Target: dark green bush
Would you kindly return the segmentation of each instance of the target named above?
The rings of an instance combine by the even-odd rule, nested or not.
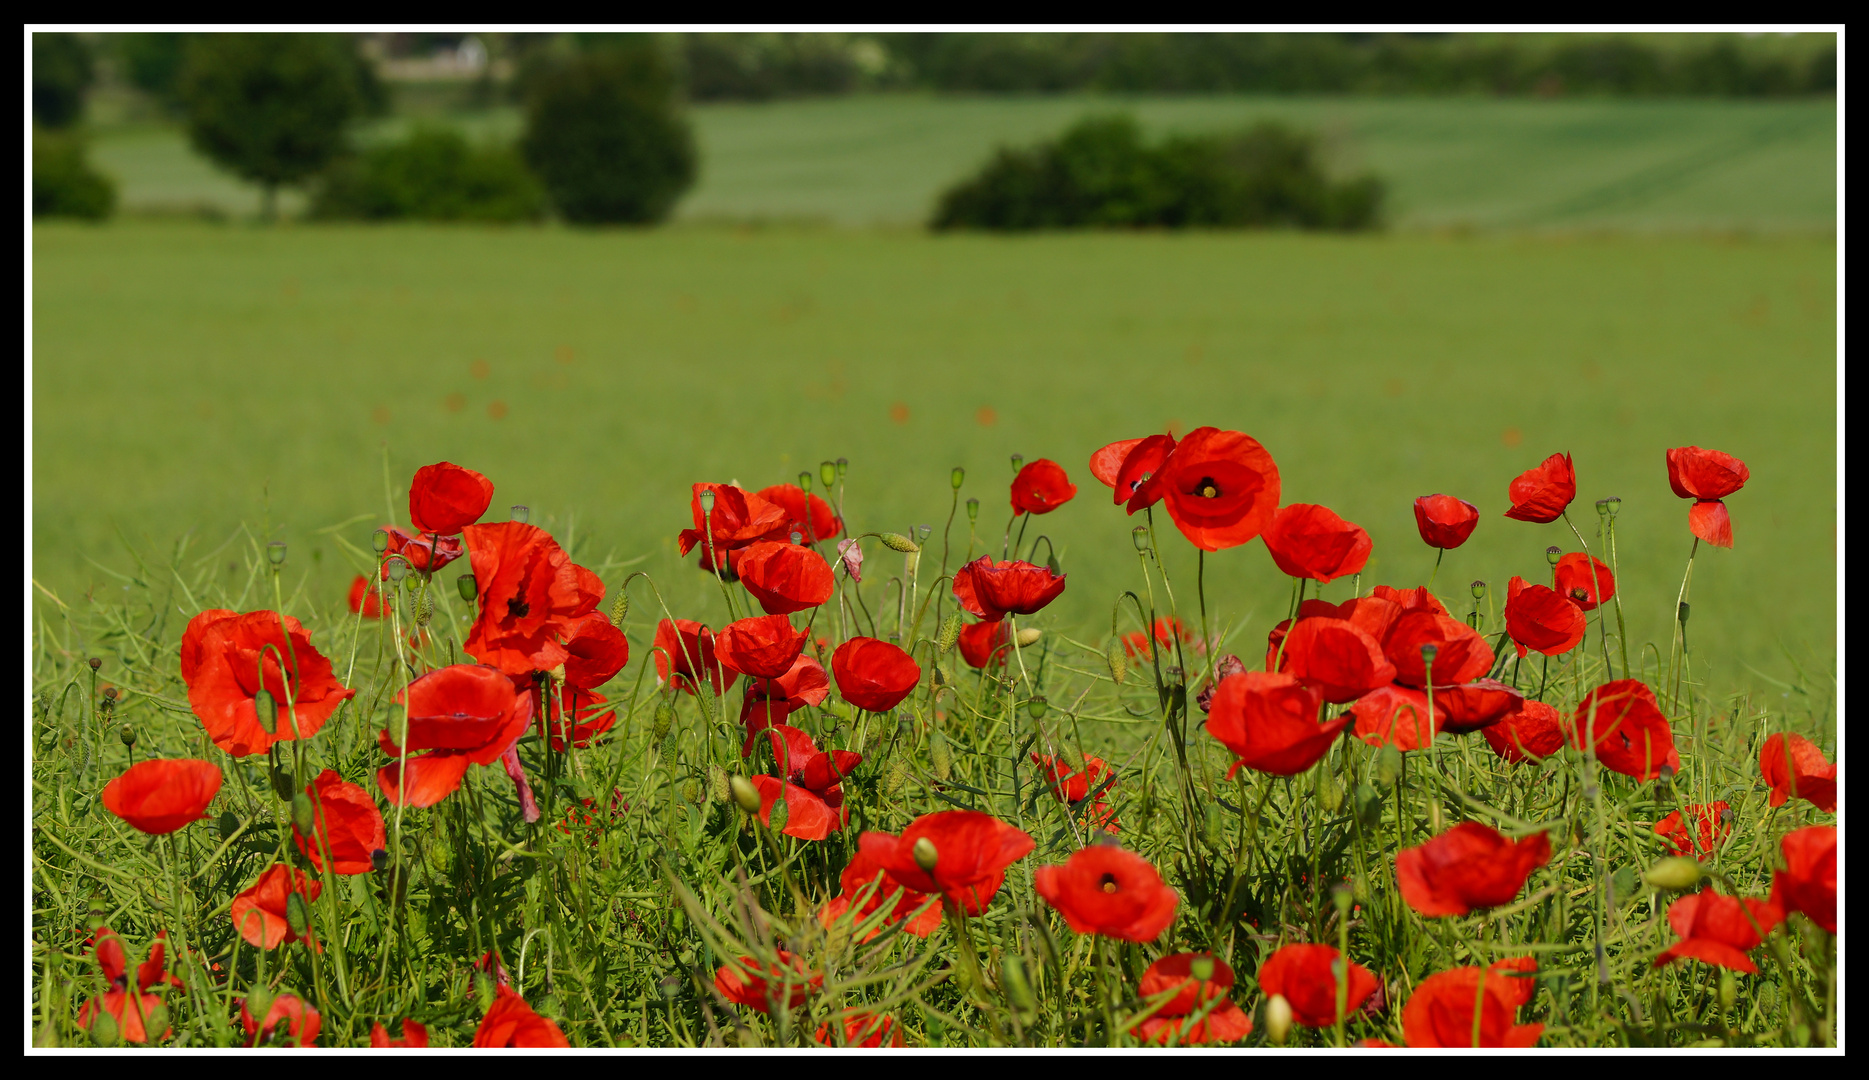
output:
[[[33,115],[36,122],[50,128],[65,128],[77,123],[83,112],[83,97],[93,78],[93,60],[89,49],[81,39],[70,33],[41,32],[32,34],[31,94]]]
[[[404,142],[377,147],[335,164],[312,202],[312,217],[336,219],[504,222],[535,220],[545,215],[545,193],[516,152],[504,147],[475,148],[458,131],[419,127]]]
[[[33,135],[33,216],[72,217],[90,220],[106,219],[115,208],[116,190],[113,182],[90,167],[84,158],[83,145],[77,138],[35,128]]]
[[[980,173],[943,193],[930,226],[938,230],[964,228],[1008,231],[1089,227],[1277,227],[1342,230],[1379,227],[1385,187],[1369,175],[1334,183],[1318,164],[1314,137],[1270,122],[1233,136],[1174,136],[1155,146],[1146,144],[1136,123],[1126,116],[1082,120],[1055,141],[1024,149],[1002,148]]]
[[[653,43],[632,40],[565,59],[537,75],[528,87],[527,126],[521,149],[561,216],[578,224],[645,223],[663,220],[695,179],[697,156],[692,131],[678,110],[676,81],[668,61]]]

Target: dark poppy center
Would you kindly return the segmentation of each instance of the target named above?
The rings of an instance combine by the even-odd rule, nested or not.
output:
[[[529,613],[529,604],[519,597],[514,597],[507,602],[509,616],[515,618],[526,618]]]
[[[1213,478],[1204,475],[1196,487],[1196,493],[1205,498],[1216,498],[1221,494],[1218,486]]]
[[[1105,872],[1099,879],[1099,885],[1102,891],[1107,894],[1112,894],[1118,891],[1118,883],[1115,874]]]
[[[1582,601],[1588,599],[1588,591],[1581,587],[1573,587],[1570,591],[1570,595],[1573,600]]]

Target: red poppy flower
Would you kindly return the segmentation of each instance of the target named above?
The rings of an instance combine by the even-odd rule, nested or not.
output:
[[[1424,691],[1393,684],[1376,688],[1352,704],[1356,737],[1372,746],[1394,745],[1401,752],[1422,749],[1429,746],[1439,729],[1439,721],[1444,718],[1444,709],[1430,710],[1428,698]]]
[[[1011,504],[1015,516],[1027,513],[1040,514],[1049,513],[1074,497],[1078,488],[1070,482],[1064,469],[1053,461],[1041,458],[1025,465],[1016,476],[1011,485]]]
[[[789,540],[791,532],[798,532],[807,544],[833,538],[843,531],[843,524],[826,500],[814,494],[807,493],[795,484],[786,483],[763,488],[756,496],[781,508],[787,520],[770,534],[771,538],[782,542]],[[719,503],[715,508],[718,515]]]
[[[564,681],[567,686],[582,690],[594,690],[610,680],[628,664],[629,648],[627,638],[602,612],[592,611],[567,622],[564,631],[563,646],[569,655],[564,663]]]
[[[867,1048],[900,1048],[906,1045],[902,1031],[893,1017],[863,1012],[846,1017],[843,1022],[843,1046]],[[833,1027],[829,1022],[819,1025],[814,1037],[819,1044],[827,1046],[840,1045],[833,1040]]]
[[[667,685],[672,678],[677,689],[692,694],[696,693],[695,675],[698,671],[704,673],[718,697],[737,681],[739,673],[730,667],[725,667],[717,660],[715,635],[705,626],[695,621],[683,619],[672,621],[664,619],[659,622],[652,649],[657,667],[658,685]]]
[[[446,536],[458,535],[467,526],[475,523],[486,513],[494,491],[494,484],[479,472],[445,462],[419,468],[412,479],[409,495],[411,521],[419,531]]]
[[[1378,643],[1385,642],[1394,625],[1405,611],[1392,600],[1372,596],[1352,599],[1341,604],[1306,598],[1299,606],[1298,621],[1313,619],[1337,619],[1351,623]],[[1266,668],[1271,671],[1293,623],[1288,619],[1278,623],[1268,635]],[[1285,670],[1286,660],[1277,659],[1277,670]]]
[[[1477,523],[1480,514],[1474,505],[1448,495],[1436,494],[1417,498],[1414,503],[1414,512],[1421,538],[1428,546],[1443,549],[1458,548],[1469,538]]]
[[[1408,589],[1398,589],[1384,585],[1376,585],[1372,591],[1372,597],[1389,601],[1399,606],[1402,614],[1424,611],[1434,614],[1445,615],[1449,613],[1442,603],[1424,586]]]
[[[831,598],[834,585],[832,571],[825,559],[812,548],[795,544],[760,541],[732,553],[731,563],[741,582],[760,604],[767,615],[783,615],[817,606]]]
[[[1317,719],[1321,701],[1318,691],[1283,673],[1248,672],[1223,678],[1212,701],[1207,730],[1239,758],[1228,771],[1228,779],[1242,766],[1273,775],[1290,776],[1306,771],[1321,759],[1351,720],[1346,716],[1320,724]]]
[[[146,960],[136,968],[137,987],[133,995],[130,989],[127,956],[120,937],[106,925],[96,932],[95,955],[104,976],[106,992],[86,1002],[79,1011],[78,1024],[87,1030],[99,1014],[107,1014],[116,1022],[120,1038],[140,1045],[150,1040],[145,1021],[162,1002],[160,995],[146,991],[165,983],[180,988],[183,984],[179,978],[166,972],[164,956],[166,932],[159,932]],[[156,1038],[165,1038],[170,1032],[165,1029]]]
[[[758,816],[762,824],[770,827],[773,812],[782,797],[787,808],[781,833],[803,840],[818,841],[826,839],[830,833],[841,830],[844,813],[841,808],[841,790],[837,791],[840,807],[834,809],[819,794],[801,786],[783,782],[771,776],[755,775],[748,779],[759,793],[761,801]]]
[[[1064,864],[1039,867],[1035,873],[1034,889],[1079,934],[1094,934],[1142,944],[1157,939],[1173,922],[1179,899],[1177,891],[1165,884],[1153,866],[1141,856],[1113,846],[1095,845],[1075,851]]]
[[[808,636],[806,630],[794,630],[787,615],[768,615],[737,620],[726,627],[715,638],[716,654],[725,665],[751,677],[760,678],[776,678],[787,673],[801,654]]]
[[[1277,513],[1280,490],[1279,473],[1271,455],[1255,439],[1238,432],[1202,427],[1190,432],[1176,445],[1153,476],[1137,490],[1131,501],[1144,506],[1163,499],[1173,522],[1194,545],[1210,552],[1242,545],[1262,533]]]
[[[382,598],[376,586],[372,585],[364,575],[357,575],[353,581],[349,591],[348,602],[350,611],[365,618],[383,618],[386,614]]]
[[[1192,647],[1196,652],[1205,653],[1205,643],[1195,639],[1191,628],[1172,615],[1156,618],[1153,627],[1153,636],[1157,645],[1164,650],[1172,650],[1177,640]],[[1143,659],[1151,654],[1150,636],[1142,631],[1136,631],[1123,635],[1123,642],[1126,654],[1132,659]]]
[[[1081,755],[1082,770],[1074,771],[1064,758],[1034,753],[1031,758],[1056,798],[1070,804],[1082,803],[1094,791],[1107,791],[1103,781],[1110,771],[1103,759],[1088,755]],[[1120,825],[1100,792],[1094,803],[1084,809],[1086,824],[1113,833],[1120,832]]]
[[[1402,1011],[1405,1044],[1412,1048],[1534,1047],[1543,1029],[1543,1024],[1515,1025],[1520,981],[1496,964],[1489,968],[1465,967],[1435,974],[1421,981]],[[1480,1019],[1475,1025],[1476,1008]]]
[[[1509,762],[1544,759],[1558,752],[1565,743],[1561,715],[1555,708],[1543,702],[1524,699],[1516,710],[1507,714],[1496,723],[1482,729],[1482,735],[1497,756]]]
[[[1280,948],[1261,965],[1258,975],[1261,990],[1268,996],[1281,994],[1291,1007],[1293,1022],[1310,1027],[1334,1026],[1338,1018],[1338,994],[1347,981],[1344,1016],[1354,1015],[1379,987],[1379,982],[1369,970],[1350,961],[1345,971],[1338,949],[1322,944],[1292,944]]]
[[[1667,916],[1671,929],[1682,939],[1656,957],[1653,966],[1658,967],[1686,958],[1749,974],[1757,974],[1757,967],[1746,954],[1761,944],[1764,938],[1783,918],[1782,910],[1768,899],[1742,899],[1704,891],[1681,897],[1669,905]]]
[[[807,732],[790,726],[778,725],[765,729],[777,768],[788,780],[802,785],[818,795],[830,797],[830,805],[834,808],[841,805],[841,795],[837,793],[841,783],[864,758],[860,753],[844,750],[820,750]]]
[[[550,743],[553,750],[561,753],[565,751],[567,734],[565,716],[567,705],[571,706],[572,723],[569,735],[572,743],[579,749],[587,748],[591,742],[611,729],[616,721],[616,708],[600,693],[567,687],[552,701],[550,724]]]
[[[373,1048],[428,1048],[429,1042],[426,1027],[422,1024],[411,1019],[405,1019],[400,1027],[404,1036],[400,1039],[391,1039],[388,1032],[380,1022],[373,1024],[369,1045]]]
[[[593,572],[575,564],[546,531],[525,523],[511,522],[468,526],[464,533],[478,590],[479,614],[463,646],[480,662],[494,665],[510,675],[523,675],[564,665],[571,655],[562,642],[573,633],[577,619],[594,611],[604,596],[604,584]]]
[[[1587,621],[1582,608],[1568,597],[1539,585],[1530,585],[1515,575],[1510,579],[1504,614],[1507,630],[1522,659],[1529,649],[1549,656],[1562,655],[1581,642],[1587,630]]]
[[[1654,780],[1664,766],[1678,772],[1681,760],[1674,746],[1670,726],[1658,706],[1652,690],[1638,680],[1626,679],[1607,683],[1592,690],[1577,706],[1570,735],[1571,744],[1580,750],[1593,743],[1596,758],[1606,768],[1642,781]]]
[[[390,757],[404,759],[384,766],[377,771],[378,786],[390,802],[422,807],[437,803],[458,788],[469,764],[489,765],[503,757],[526,728],[533,711],[532,692],[515,693],[513,681],[494,667],[454,664],[431,672],[411,682],[406,692],[407,744],[399,747],[395,741],[401,733],[383,729],[378,742]],[[406,694],[398,692],[395,701],[403,704]],[[406,756],[418,751],[430,751],[419,756]]]
[[[1790,734],[1788,752],[1785,735],[1777,734],[1768,738],[1762,746],[1759,761],[1762,777],[1771,788],[1770,806],[1781,807],[1792,796],[1805,799],[1821,811],[1834,813],[1836,806],[1836,790],[1837,764],[1828,762],[1817,745],[1800,735]]]
[[[1783,838],[1782,847],[1786,868],[1775,870],[1771,903],[1781,911],[1799,911],[1830,933],[1836,933],[1837,831],[1836,826],[1811,826],[1791,832]]]
[[[206,810],[222,785],[223,775],[216,764],[194,759],[169,759],[140,761],[105,785],[100,797],[105,808],[139,831],[154,835],[171,833],[207,816]]]
[[[1733,541],[1729,514],[1722,500],[1742,487],[1749,478],[1749,470],[1743,462],[1729,454],[1690,446],[1668,450],[1666,454],[1671,488],[1678,497],[1698,500],[1690,510],[1690,529],[1695,536],[1717,546],[1731,548]]]
[[[1353,701],[1374,689],[1392,682],[1397,677],[1397,666],[1386,659],[1381,642],[1350,621],[1336,618],[1304,618],[1299,621],[1283,642],[1283,655],[1280,670],[1317,690],[1324,701],[1335,704]]]
[[[306,836],[293,827],[293,839],[315,870],[322,871],[324,850],[332,852],[332,871],[341,875],[372,873],[372,853],[386,849],[386,833],[384,821],[374,801],[363,787],[343,781],[335,770],[325,769],[305,791],[314,801],[315,815],[314,835]]]
[[[321,1022],[321,1016],[315,1009],[295,995],[278,993],[273,999],[263,1021],[257,1023],[249,1012],[245,998],[240,1003],[240,1019],[250,1047],[282,1031],[286,1032],[291,1044],[302,1048],[315,1044]]]
[[[1053,574],[1048,568],[1021,561],[995,561],[989,556],[983,556],[955,571],[952,586],[954,595],[964,609],[987,621],[998,621],[1008,614],[1033,614],[1043,608],[1064,591],[1066,576]]]
[[[1109,444],[1093,454],[1089,466],[1092,473],[1099,481],[1113,488],[1113,502],[1118,505],[1128,502],[1127,512],[1131,514],[1153,504],[1161,498],[1162,490],[1157,486],[1146,496],[1139,490],[1160,469],[1174,449],[1176,442],[1172,435],[1161,434]]]
[[[1513,505],[1504,515],[1510,518],[1536,523],[1547,523],[1557,520],[1575,497],[1576,489],[1574,470],[1569,454],[1555,454],[1513,480],[1509,488],[1509,498]]]
[[[868,637],[855,637],[846,641],[835,650],[832,659],[832,672],[838,687],[846,701],[858,708],[873,712],[888,712],[908,696],[920,681],[921,669],[910,655],[891,643]]]
[[[1313,579],[1323,583],[1338,577],[1360,572],[1366,564],[1372,548],[1372,541],[1365,530],[1344,520],[1326,507],[1308,504],[1293,504],[1280,510],[1263,533],[1266,546],[1280,570],[1290,576]]]
[[[939,926],[942,916],[941,904],[928,902],[931,898],[929,894],[906,888],[886,873],[873,848],[859,848],[840,876],[841,892],[819,911],[819,922],[828,928],[844,915],[854,912],[853,924],[861,925],[879,911],[883,911],[883,922],[866,933],[865,942],[880,932],[885,924],[904,922],[903,931],[918,937],[927,937]]]
[[[786,722],[790,714],[802,708],[821,704],[829,694],[830,681],[819,662],[802,654],[784,675],[776,679],[751,679],[743,701],[741,720],[746,726],[749,738],[759,730]]]
[[[1012,645],[1010,624],[1003,620],[969,624],[960,630],[957,642],[964,661],[971,667],[979,669],[989,666],[1004,667],[1008,661]]]
[[[944,906],[973,916],[982,913],[1004,880],[1006,868],[1035,849],[1035,842],[1028,834],[985,813],[966,810],[951,810],[920,816],[898,836],[872,832],[861,834],[859,848],[883,867],[887,874],[905,889],[942,895]],[[925,872],[915,861],[914,848],[924,838],[936,851],[933,870]]]
[[[1653,831],[1669,843],[1678,855],[1693,857],[1697,851],[1711,854],[1731,833],[1733,813],[1730,805],[1722,800],[1709,804],[1689,805],[1668,815],[1656,823]],[[1691,835],[1685,823],[1684,814],[1692,816],[1698,824],[1698,836]]]
[[[1561,556],[1554,568],[1554,589],[1586,612],[1615,597],[1615,581],[1608,565],[1582,552],[1573,552]]]
[[[419,572],[431,573],[444,567],[467,553],[459,536],[440,536],[430,533],[410,533],[394,525],[387,525],[382,528],[389,543],[379,559],[379,580],[389,580],[389,560],[391,556],[400,556],[410,568]]]
[[[1461,621],[1446,615],[1412,612],[1399,617],[1384,643],[1384,651],[1396,669],[1395,681],[1409,687],[1424,688],[1428,685],[1428,664],[1422,652],[1424,646],[1435,646],[1436,652],[1432,664],[1432,676],[1436,687],[1462,684],[1484,677],[1494,665],[1494,654],[1484,637]]]
[[[1230,965],[1209,954],[1180,953],[1162,957],[1150,965],[1140,980],[1138,990],[1145,1003],[1173,991],[1175,996],[1140,1024],[1137,1032],[1145,1043],[1157,1044],[1202,1045],[1239,1042],[1252,1032],[1251,1019],[1227,996],[1236,981]],[[1196,981],[1191,972],[1195,959],[1205,959],[1212,967],[1210,978]],[[1189,1026],[1189,1017],[1204,1010],[1205,1017]]]
[[[250,886],[235,897],[231,904],[230,913],[235,928],[249,945],[270,950],[282,943],[290,944],[300,939],[290,926],[287,915],[288,897],[295,892],[301,894],[308,903],[317,898],[323,886],[317,878],[280,863],[272,865]]]
[[[186,627],[181,646],[181,674],[189,689],[189,703],[216,746],[235,758],[265,751],[276,742],[314,735],[337,708],[354,693],[336,680],[329,660],[317,652],[299,621],[288,616],[282,633],[279,614],[267,610],[240,614],[224,609],[209,609],[194,616]],[[254,698],[262,688],[271,693],[278,709],[274,732],[268,733],[259,723]]]
[[[1486,678],[1455,686],[1435,686],[1434,691],[1436,710],[1441,713],[1441,729],[1451,734],[1462,734],[1486,729],[1519,710],[1526,700],[1520,692],[1497,680]]]
[[[678,539],[679,553],[683,556],[698,546],[701,550],[700,565],[703,570],[713,571],[726,563],[730,552],[762,539],[783,539],[790,521],[786,509],[764,498],[731,485],[697,483],[692,487],[691,508],[694,527],[680,531]],[[701,496],[704,491],[713,491],[715,498],[711,514],[702,508]],[[711,544],[706,531],[711,521]]]
[[[793,1011],[802,1008],[812,994],[823,988],[823,974],[807,970],[802,959],[784,950],[776,950],[776,963],[768,965],[752,957],[741,957],[736,964],[722,965],[717,971],[714,985],[721,995],[734,1003],[766,1013],[782,1002]]]
[[[1509,902],[1522,890],[1531,871],[1550,861],[1550,838],[1542,831],[1516,841],[1477,821],[1465,821],[1416,847],[1402,850],[1396,856],[1397,881],[1404,900],[1419,914],[1430,917],[1464,915],[1477,908],[1493,908]]]
[[[503,988],[496,992],[496,999],[486,1012],[475,1033],[472,1045],[477,1048],[568,1048],[570,1044],[562,1032],[554,1022],[537,1014],[517,992]]]

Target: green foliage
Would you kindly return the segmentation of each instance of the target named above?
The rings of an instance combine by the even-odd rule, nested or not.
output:
[[[124,75],[130,83],[170,107],[178,104],[179,85],[187,50],[187,40],[192,35],[176,32],[136,32],[115,35],[114,44]]]
[[[340,161],[327,175],[311,206],[312,217],[336,219],[504,222],[535,220],[543,216],[546,203],[542,189],[515,150],[500,146],[474,147],[459,133],[445,128],[419,127],[403,142],[371,148],[355,158]]]
[[[193,146],[236,174],[262,185],[269,197],[280,185],[300,183],[320,171],[344,149],[347,124],[367,106],[367,99],[352,41],[345,35],[236,33],[190,38],[179,87]]]
[[[1176,136],[1149,147],[1133,118],[1117,116],[1082,120],[1054,141],[1023,150],[1005,148],[975,177],[943,193],[931,224],[934,229],[975,228],[1007,231],[1083,227],[1288,227],[1306,229],[1358,230],[1378,227],[1385,186],[1372,175],[1334,184],[1317,163],[1315,138],[1270,121],[1236,136]]]
[[[116,206],[116,184],[86,163],[84,142],[75,137],[46,131],[35,126],[33,134],[32,188],[34,217],[70,217],[91,220],[108,218]]]
[[[522,152],[545,186],[558,213],[576,224],[651,223],[664,219],[696,177],[696,152],[692,131],[677,109],[675,82],[668,62],[652,43],[627,42],[575,56],[539,74],[531,86]]]
[[[834,95],[890,85],[890,58],[883,46],[868,35],[809,33],[692,33],[682,35],[682,56],[688,96],[694,100],[766,100],[781,97]]]
[[[82,117],[85,92],[93,81],[94,69],[91,51],[84,41],[72,33],[41,32],[32,34],[31,102],[33,118],[38,124],[51,128],[64,128],[77,124]]]

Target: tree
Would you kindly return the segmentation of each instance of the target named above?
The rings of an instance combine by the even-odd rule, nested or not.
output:
[[[262,214],[270,220],[276,213],[276,193],[280,185],[298,183],[319,172],[344,148],[347,123],[367,105],[354,48],[348,36],[325,34],[241,34],[200,35],[188,42],[179,88],[194,146],[224,166],[263,187]]]
[[[32,38],[32,107],[35,120],[47,128],[66,128],[81,119],[84,93],[93,79],[93,61],[88,47],[75,35],[68,33],[33,33]]]
[[[625,40],[570,58],[540,73],[530,85],[527,128],[521,152],[539,176],[559,213],[572,222],[583,224],[655,222],[664,219],[695,178],[697,156],[691,129],[678,111],[675,80],[668,61],[651,41]]]

